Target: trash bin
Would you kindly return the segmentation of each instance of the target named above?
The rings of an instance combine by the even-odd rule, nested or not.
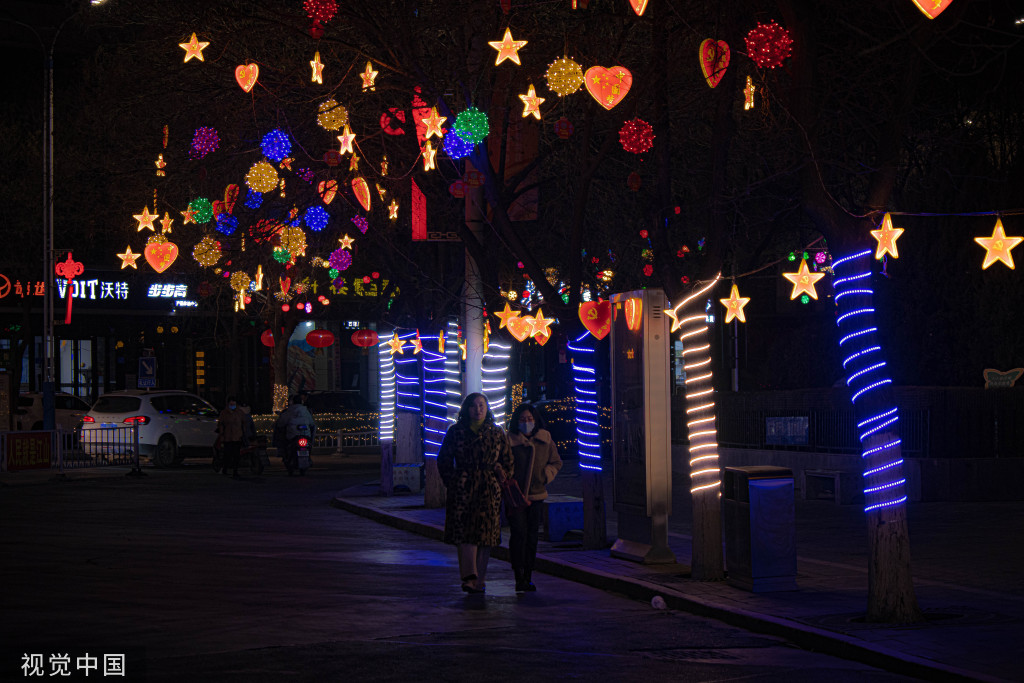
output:
[[[787,468],[768,466],[724,467],[724,524],[726,543],[726,559],[729,584],[755,592],[796,590],[795,511],[795,491],[792,471]]]

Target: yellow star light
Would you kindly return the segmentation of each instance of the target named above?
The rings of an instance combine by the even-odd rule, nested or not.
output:
[[[337,136],[337,138],[341,144],[340,149],[340,154],[349,153],[354,153],[353,143],[356,136],[352,133],[348,124],[346,124],[342,135]]]
[[[387,191],[383,186],[376,182],[376,188],[382,202],[385,200]]]
[[[520,317],[520,311],[513,311],[510,306],[506,301],[504,310],[494,314],[500,319],[499,329],[506,328],[509,319]]]
[[[537,120],[541,120],[541,114],[539,108],[540,104],[546,100],[537,96],[534,85],[530,83],[527,94],[522,94],[518,96],[524,103],[524,108],[522,116],[524,118],[532,114]]]
[[[209,42],[202,42],[198,41],[196,33],[194,31],[189,42],[179,44],[180,47],[185,50],[184,62],[186,63],[194,57],[201,61],[205,61],[202,52],[209,44]]]
[[[354,239],[350,237],[346,234],[342,238],[338,239],[342,249],[347,249],[351,250],[351,247],[354,242]]]
[[[537,314],[531,318],[527,318],[531,329],[530,336],[551,336],[550,326],[556,319],[548,319],[543,316],[542,308],[538,308]]]
[[[349,171],[358,171],[358,165],[360,158],[353,150],[352,158],[351,156],[349,166]]]
[[[371,90],[375,90],[375,79],[379,72],[372,69],[372,63],[368,61],[366,67],[365,71],[360,74],[362,81],[362,87],[364,91],[368,89]]]
[[[422,339],[418,336],[413,339],[410,343],[413,349],[413,355],[419,354],[422,350]]]
[[[430,116],[421,120],[427,127],[424,136],[426,140],[435,135],[440,139],[443,138],[444,133],[441,126],[447,119],[447,117],[440,117],[436,107],[432,107]]]
[[[461,351],[461,359],[466,361],[467,357],[467,342],[463,340],[458,342],[458,346]]]
[[[398,216],[398,212],[399,206],[395,200],[393,200],[389,206],[389,218],[392,220],[396,220]]]
[[[997,218],[996,224],[991,237],[976,237],[975,241],[986,249],[986,255],[982,267],[983,271],[997,261],[1001,261],[1011,269],[1016,269],[1010,251],[1024,240],[1024,237],[1006,235],[1001,220]]]
[[[143,229],[147,228],[155,232],[154,219],[158,218],[159,214],[150,214],[148,211],[148,207],[145,207],[142,213],[137,215],[132,215],[139,223],[137,230],[137,232],[141,232]]]
[[[670,329],[670,333],[674,332],[680,328],[681,324],[677,316],[678,315],[676,309],[666,309],[665,314],[672,322]]]
[[[819,280],[824,277],[825,273],[810,273],[806,260],[802,260],[801,265],[796,273],[783,273],[784,277],[792,282],[794,286],[791,295],[791,300],[796,298],[804,292],[814,299],[818,298],[815,288],[815,283]]]
[[[174,219],[170,217],[168,212],[165,212],[164,218],[160,221],[162,228],[161,234],[167,234],[171,233],[171,227]]]
[[[391,349],[390,353],[393,355],[397,354],[399,355],[403,355],[402,347],[403,343],[398,337],[397,333],[395,333],[392,339],[388,343]]]
[[[720,301],[727,309],[725,323],[729,323],[735,318],[744,323],[746,322],[745,318],[744,307],[750,300],[750,298],[740,297],[737,285],[733,283],[729,298],[720,299]]]
[[[504,60],[509,59],[518,65],[522,65],[517,51],[528,43],[524,40],[520,41],[513,40],[509,28],[506,28],[505,34],[502,41],[489,41],[489,45],[499,52],[496,58],[495,65],[501,64]]]
[[[315,52],[314,60],[309,62],[312,68],[312,72],[311,81],[319,84],[323,84],[322,72],[325,65],[320,60],[320,56],[318,51]]]
[[[183,219],[183,224],[196,223],[195,218],[197,211],[191,209],[187,209],[180,212]]]
[[[118,254],[116,255],[122,260],[121,269],[124,269],[129,266],[137,270],[137,266],[136,261],[142,254],[133,253],[129,245],[124,253]]]
[[[436,169],[435,161],[436,151],[432,146],[430,141],[428,139],[424,145],[422,152],[424,171]]]
[[[894,259],[898,258],[898,253],[896,241],[905,230],[901,228],[894,228],[891,219],[890,213],[886,212],[883,217],[881,228],[877,230],[870,231],[871,235],[877,240],[878,244],[875,254],[876,260],[880,260],[887,253],[891,254]]]

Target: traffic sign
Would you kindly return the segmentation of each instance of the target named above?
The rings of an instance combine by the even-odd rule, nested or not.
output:
[[[157,361],[155,357],[140,357],[139,361],[137,381],[137,388],[156,388],[156,377]]]

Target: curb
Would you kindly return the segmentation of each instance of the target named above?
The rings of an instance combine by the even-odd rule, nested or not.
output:
[[[990,683],[1007,683],[1007,679],[1001,679],[901,653],[797,622],[735,608],[727,608],[683,594],[670,588],[634,579],[630,579],[537,554],[536,571],[647,602],[656,596],[661,596],[669,608],[716,620],[754,632],[780,637],[805,649],[862,663],[897,674],[934,681],[953,682],[983,681]],[[443,541],[443,527],[392,515],[372,507],[361,505],[347,498],[335,497],[331,502],[331,506],[398,529],[418,534],[437,541]],[[508,562],[508,548],[504,546],[493,547],[491,556]]]

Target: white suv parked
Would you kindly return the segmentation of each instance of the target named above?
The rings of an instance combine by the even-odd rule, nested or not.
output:
[[[83,419],[81,440],[84,451],[92,455],[121,450],[130,447],[131,440],[121,435],[125,428],[139,424],[139,455],[151,457],[156,467],[168,467],[178,464],[188,455],[196,457],[212,457],[219,411],[199,396],[182,391],[154,390],[113,392],[101,395]]]

